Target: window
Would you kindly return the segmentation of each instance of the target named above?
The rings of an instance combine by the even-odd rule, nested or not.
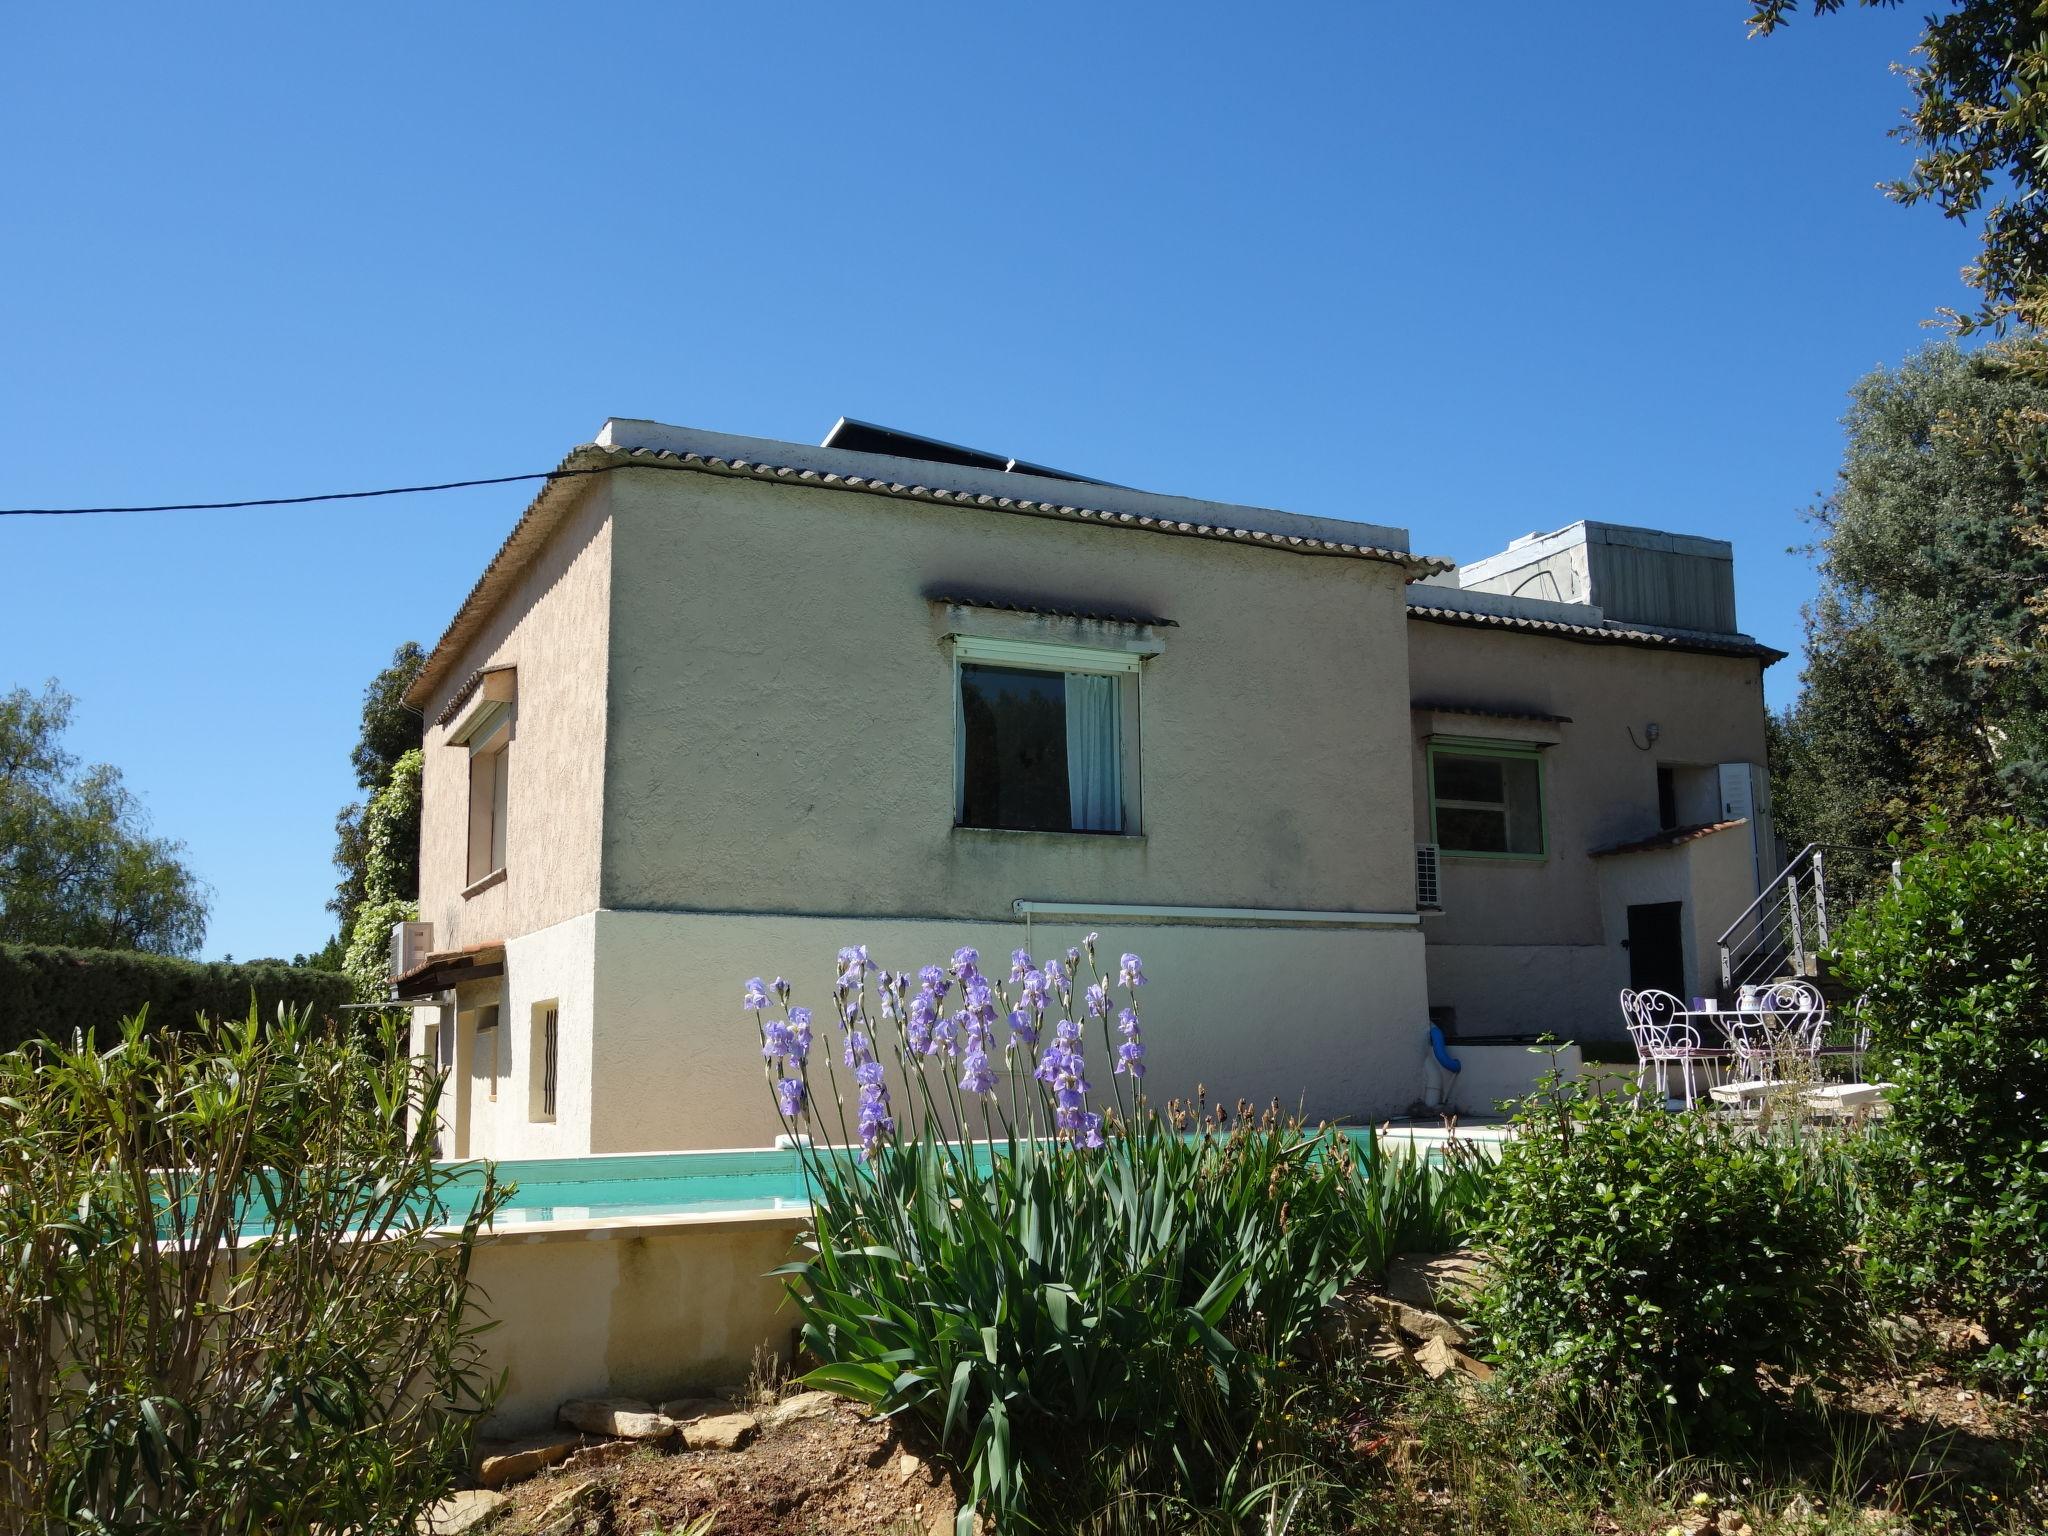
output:
[[[1675,774],[1672,767],[1661,765],[1656,770],[1657,782],[1659,825],[1660,830],[1673,830],[1678,826],[1677,797]]]
[[[535,1121],[553,1121],[556,1117],[559,1032],[559,1003],[551,1001],[534,1005],[528,1058],[531,1068],[529,1090],[529,1118]]]
[[[1133,821],[1135,772],[1127,772],[1126,760],[1135,744],[1138,655],[1018,642],[977,642],[964,638],[957,641],[956,821],[962,827],[1036,831],[1122,833]]]
[[[491,1103],[497,1101],[500,1064],[499,1057],[499,1009],[497,1005],[490,1005],[478,1010],[476,1023],[475,1058],[475,1074],[485,1076],[487,1081],[487,1098]]]
[[[501,875],[506,866],[509,748],[515,716],[516,672],[509,667],[483,672],[467,712],[449,732],[449,745],[467,748],[469,760],[469,795],[467,841],[466,884],[472,887]]]
[[[1463,744],[1430,748],[1432,835],[1445,853],[1512,858],[1541,858],[1545,853],[1540,762],[1536,751],[1513,747]]]

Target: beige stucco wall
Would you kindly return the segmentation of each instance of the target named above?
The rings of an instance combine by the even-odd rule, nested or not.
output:
[[[445,950],[529,933],[597,907],[612,542],[608,485],[598,479],[470,647],[450,667],[446,682],[426,701],[421,842],[421,917],[434,925],[433,948]],[[449,728],[437,719],[465,680],[478,669],[516,666],[518,697],[508,760],[506,878],[467,899],[468,752],[448,744]]]
[[[481,1339],[488,1374],[505,1373],[504,1392],[483,1428],[487,1435],[520,1435],[551,1427],[559,1404],[573,1397],[628,1396],[656,1402],[746,1380],[756,1349],[768,1348],[787,1360],[798,1316],[771,1270],[788,1260],[807,1213],[767,1212],[648,1220],[552,1223],[531,1231],[512,1229],[485,1234],[472,1253],[473,1317],[496,1324]]]
[[[1003,918],[1015,898],[1412,912],[1405,632],[1398,567],[826,490],[683,474],[616,476],[613,486],[614,577],[602,904],[610,908]],[[952,660],[923,592],[964,591],[1160,615],[1179,622],[1141,678],[1142,838],[954,831]]]
[[[1621,1032],[1613,995],[1627,983],[1626,929],[1603,904],[1600,872],[1590,850],[1652,835],[1658,829],[1657,766],[1766,761],[1760,662],[1756,658],[1669,652],[1642,646],[1590,643],[1411,620],[1408,651],[1413,698],[1568,716],[1571,723],[1551,725],[1442,714],[1414,714],[1411,726],[1413,813],[1420,841],[1428,838],[1429,812],[1426,738],[1431,730],[1476,739],[1542,742],[1548,856],[1537,862],[1444,857],[1441,868],[1443,913],[1425,918],[1431,1004],[1456,1008],[1458,1030],[1468,1033],[1549,1031],[1592,1038]],[[1688,900],[1688,944],[1710,943],[1755,893],[1752,876],[1731,883],[1720,868],[1728,846],[1747,848],[1746,831],[1712,840],[1716,876],[1696,885],[1673,874],[1673,893],[1636,900]],[[1661,727],[1654,745],[1639,751],[1651,721]]]
[[[1042,960],[1079,940],[1081,925],[1008,924],[604,912],[598,915],[597,1008],[602,1021],[593,1067],[593,1152],[760,1146],[778,1131],[751,1018],[738,1007],[747,977],[784,975],[817,1011],[821,1049],[837,1050],[829,999],[839,946],[866,942],[876,963],[900,971],[943,960],[964,943],[981,949],[987,969],[1006,975],[1010,950],[1030,944]],[[1414,930],[1149,926],[1096,922],[1103,954],[1139,953],[1152,979],[1142,993],[1151,1096],[1158,1101],[1206,1086],[1212,1101],[1279,1099],[1314,1119],[1379,1118],[1406,1108],[1420,1093],[1426,1018],[1420,935]],[[1099,1043],[1090,1037],[1091,1080],[1107,1100],[1111,1078]]]
[[[1610,932],[1627,935],[1627,908],[1630,904],[1683,901],[1684,996],[1716,997],[1720,994],[1718,936],[1755,895],[1751,852],[1747,826],[1736,826],[1665,850],[1609,856],[1596,862],[1604,924]],[[1627,955],[1617,950],[1602,990],[1602,1004],[1630,983]]]

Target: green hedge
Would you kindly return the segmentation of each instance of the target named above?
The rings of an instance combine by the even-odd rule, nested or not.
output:
[[[252,992],[263,1015],[271,1016],[281,1002],[299,1005],[318,1017],[346,1018],[339,1006],[354,999],[350,979],[343,974],[262,962],[249,964],[189,961],[140,952],[0,944],[0,1052],[38,1037],[69,1041],[74,1031],[98,1034],[147,1003],[153,1025],[177,1028],[188,1026],[199,1015],[246,1017]]]

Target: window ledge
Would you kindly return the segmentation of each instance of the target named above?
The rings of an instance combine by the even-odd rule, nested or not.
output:
[[[505,882],[506,868],[502,866],[464,888],[461,894],[462,899],[468,900],[495,886]]]
[[[954,836],[971,839],[1010,840],[1026,840],[1061,843],[1135,844],[1142,845],[1146,839],[1143,833],[1083,831],[1061,831],[976,827],[955,824],[951,829]]]

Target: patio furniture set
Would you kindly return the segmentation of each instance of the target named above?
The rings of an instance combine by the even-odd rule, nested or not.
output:
[[[1880,1087],[1860,1082],[1863,1055],[1868,1048],[1868,1031],[1860,1028],[1847,1043],[1828,1045],[1826,1007],[1820,992],[1808,983],[1792,981],[1743,988],[1733,1008],[1723,1009],[1712,999],[1695,999],[1693,1007],[1672,994],[1653,989],[1623,991],[1619,1000],[1638,1059],[1637,1087],[1646,1092],[1652,1075],[1666,1101],[1678,1096],[1689,1109],[1703,1096],[1716,1103],[1747,1109],[1773,1094],[1802,1089],[1813,1106],[1844,1111],[1867,1107],[1881,1098]],[[1822,1064],[1839,1060],[1848,1067],[1849,1081],[1822,1084]],[[1681,1094],[1671,1092],[1675,1076]]]

